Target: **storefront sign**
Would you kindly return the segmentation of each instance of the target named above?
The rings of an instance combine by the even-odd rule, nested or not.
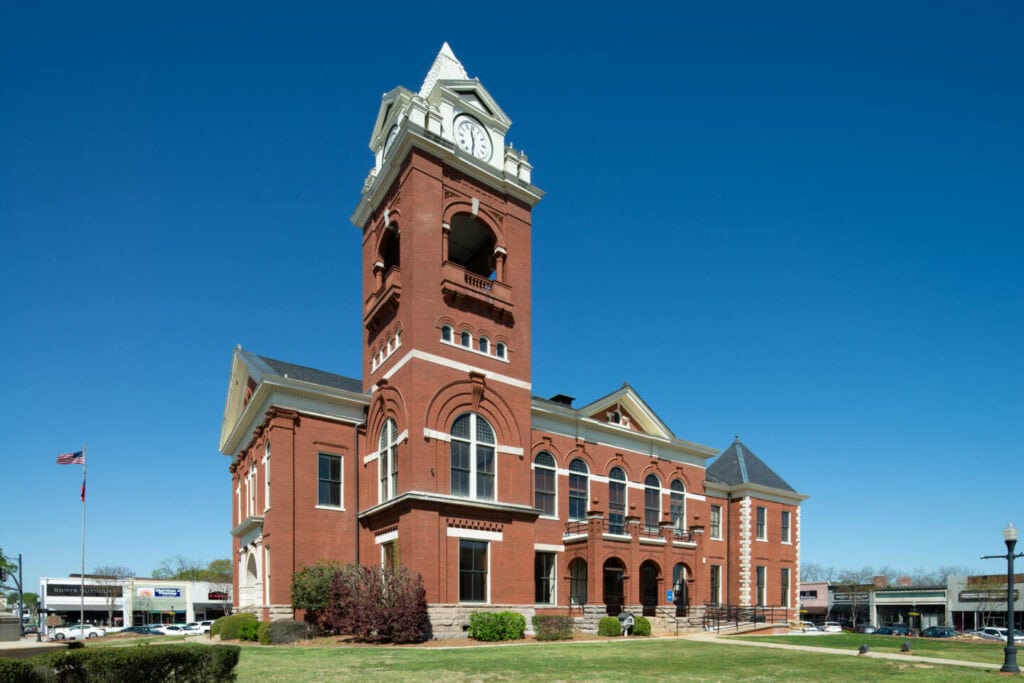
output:
[[[228,599],[228,595],[226,592],[218,591],[208,591],[208,600],[213,601],[225,601]]]
[[[156,588],[154,591],[154,597],[161,598],[161,597],[165,598],[172,597],[176,598],[181,597],[181,589],[177,588]]]
[[[85,597],[122,597],[122,587],[116,584],[106,585],[99,585],[87,584],[85,587]],[[47,596],[64,597],[80,597],[82,594],[82,588],[81,584],[56,584],[48,583],[46,590]]]

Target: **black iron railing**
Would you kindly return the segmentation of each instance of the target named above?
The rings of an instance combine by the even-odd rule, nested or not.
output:
[[[707,630],[719,631],[723,628],[738,628],[743,625],[763,623],[770,624],[788,622],[789,609],[781,606],[745,606],[709,603],[705,605],[705,610],[703,620],[703,627]]]

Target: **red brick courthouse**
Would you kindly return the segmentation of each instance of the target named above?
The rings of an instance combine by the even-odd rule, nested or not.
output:
[[[364,350],[362,380],[266,358],[238,347],[234,352],[219,449],[231,458],[236,607],[269,618],[291,616],[289,588],[293,572],[322,558],[367,564],[401,564],[423,574],[435,637],[457,635],[472,611],[510,609],[525,613],[573,613],[590,629],[599,617],[625,608],[657,617],[665,627],[700,617],[707,604],[783,606],[796,618],[801,496],[736,439],[724,452],[677,437],[629,384],[579,407],[569,396],[531,396],[531,210],[544,194],[532,183],[528,158],[505,143],[511,121],[477,79],[471,79],[445,44],[417,94],[399,86],[384,96],[369,145],[376,157],[352,220],[362,231]]]

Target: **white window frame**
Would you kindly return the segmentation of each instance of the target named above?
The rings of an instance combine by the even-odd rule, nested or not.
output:
[[[449,449],[449,483],[451,495],[479,500],[498,500],[499,466],[497,435],[492,424],[481,415],[475,412],[461,413],[452,424],[452,429],[449,433],[450,438]],[[452,455],[451,444],[458,443],[467,443],[466,439],[454,435],[454,423],[466,415],[470,416],[469,439],[469,493],[464,496],[455,493],[451,488]],[[479,497],[477,487],[477,481],[479,474],[477,467],[477,452],[478,446],[490,447],[493,451],[493,473],[492,496],[488,498]],[[494,438],[494,442],[489,444],[477,441],[477,420],[482,420],[488,425]]]
[[[662,513],[662,495],[661,482],[657,475],[651,473],[646,476],[644,480],[644,513],[643,526],[646,531],[655,531],[659,529]],[[655,491],[657,504],[655,515],[655,521],[653,525],[648,524],[648,492]],[[656,485],[651,485],[648,481],[652,478],[657,482]]]
[[[782,510],[780,517],[780,532],[782,532],[782,544],[788,545],[792,543],[792,515],[790,510]],[[789,523],[783,524],[784,521]]]
[[[441,342],[449,344],[454,344],[454,329],[451,325],[445,324],[441,326]],[[446,331],[447,333],[448,339],[445,338]]]
[[[459,604],[469,604],[473,605],[486,604],[490,604],[491,582],[491,565],[492,555],[491,551],[492,543],[490,540],[486,540],[473,538],[459,537],[458,554],[456,560],[456,571],[459,577],[459,594],[458,598]],[[472,543],[483,543],[485,547],[486,559],[486,565],[485,570],[486,576],[483,585],[484,596],[482,600],[463,600],[461,593],[461,547],[463,542]]]
[[[255,516],[256,500],[256,491],[258,480],[257,468],[254,458],[249,466],[246,478],[246,507],[247,517]]]
[[[542,512],[540,518],[551,519],[559,519],[558,494],[558,466],[553,454],[548,451],[543,451],[535,456],[531,467],[534,471],[533,475],[534,503],[536,505],[536,470],[540,469],[551,472],[552,476],[554,490],[553,492],[553,506],[554,512],[552,516]],[[546,453],[552,458],[553,465],[538,465],[536,460],[542,453]]]
[[[321,451],[317,452],[316,491],[316,508],[325,510],[344,511],[344,482],[345,478],[344,465],[344,456],[340,454]],[[320,504],[319,499],[319,464],[321,456],[330,457],[339,459],[339,480],[337,484],[339,492],[339,505]]]
[[[788,608],[791,606],[792,574],[791,568],[787,567],[780,567],[780,580],[782,583],[781,600],[782,598],[782,606]]]
[[[721,604],[722,588],[722,565],[717,564],[713,564],[710,566],[709,581],[710,586],[715,588],[715,593],[710,596],[713,604]],[[716,580],[711,580],[713,576]]]
[[[507,361],[508,357],[508,349],[507,345],[503,342],[497,342],[495,345],[495,357],[500,360]]]
[[[558,583],[557,578],[558,556],[557,552],[543,551],[535,551],[534,574],[534,603],[539,606],[552,606],[558,604],[557,591],[557,587]],[[536,575],[536,567],[537,557],[542,555],[551,557],[551,565],[547,579],[549,586],[550,595],[548,602],[537,602],[536,597],[536,584],[540,577]]]
[[[671,517],[673,502],[673,498],[678,497],[681,502],[681,513],[679,519],[672,519],[673,525],[673,529],[678,532],[686,531],[687,520],[686,519],[686,492],[685,485],[681,479],[677,477],[670,482],[669,494],[670,512]],[[678,482],[682,489],[678,491],[672,487]]]
[[[569,521],[582,521],[586,519],[586,513],[589,506],[590,496],[591,474],[589,464],[582,458],[577,457],[570,461],[567,472],[568,476],[567,487],[567,499],[569,503],[567,512]],[[572,516],[572,476],[580,476],[584,478],[585,482],[584,508],[582,516],[577,518]],[[586,474],[572,471],[572,463],[578,460],[587,468]]]
[[[766,565],[757,565],[755,568],[755,606],[763,607],[767,605],[768,583],[768,574]]]
[[[265,452],[263,460],[264,476],[264,513],[270,509],[270,483],[271,479],[270,474],[270,467],[271,447],[270,442],[268,439],[265,444]]]
[[[756,506],[755,511],[755,517],[754,521],[755,525],[755,535],[757,541],[768,541],[768,512],[766,506]]]
[[[378,502],[384,502],[397,496],[397,480],[398,476],[397,447],[400,440],[396,421],[389,416],[382,427],[378,441]],[[384,444],[384,438],[389,426],[391,427],[388,441]]]
[[[722,529],[722,516],[723,506],[718,504],[712,504],[710,507],[710,527],[709,531],[711,540],[723,540]],[[716,531],[716,526],[713,522],[715,518],[715,511],[717,510],[718,525],[717,523],[717,533]]]

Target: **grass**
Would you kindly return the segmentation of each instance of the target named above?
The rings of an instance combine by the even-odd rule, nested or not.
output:
[[[897,661],[671,639],[632,639],[625,641],[454,648],[364,647],[275,647],[244,646],[237,671],[239,681],[275,682],[356,680],[363,681],[457,682],[466,681],[607,681],[624,682],[657,680],[774,682],[865,681],[928,681],[943,682],[996,681],[998,673],[955,666],[940,666],[911,660]]]
[[[867,644],[871,653],[897,653],[904,642],[910,642],[912,655],[996,664],[1002,665],[1005,644],[997,641],[985,641],[969,639],[907,638],[884,635],[843,633],[810,636],[800,635],[761,636],[741,637],[746,640],[849,650],[855,650],[862,644]]]

